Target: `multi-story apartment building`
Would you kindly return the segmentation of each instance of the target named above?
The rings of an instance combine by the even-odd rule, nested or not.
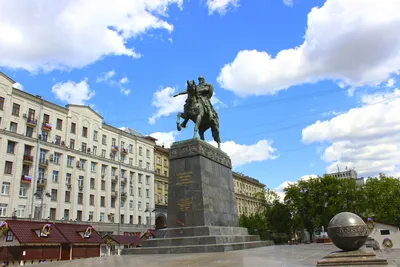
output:
[[[118,225],[118,232],[140,232],[154,224],[155,218],[150,216],[148,210],[154,209],[154,139],[149,139],[137,133],[113,127],[102,122],[103,118],[89,107],[77,105],[60,106],[12,87],[14,81],[0,72],[0,169],[2,173],[0,181],[1,186],[0,199],[0,217],[17,217],[23,219],[42,219],[72,221],[89,221],[98,224],[109,232],[117,232],[117,228],[109,227]]]
[[[250,215],[258,212],[261,204],[260,200],[257,196],[258,192],[260,196],[264,196],[265,189],[265,185],[261,183],[256,179],[252,178],[236,172],[232,172],[234,181],[234,185],[236,196],[238,215]]]
[[[338,172],[327,173],[326,175],[337,178],[338,179],[354,179],[358,185],[364,185],[364,178],[362,177],[359,178],[357,172],[353,169],[348,169],[347,166],[345,171],[339,171],[338,169]]]
[[[169,166],[169,150],[163,146],[156,145],[154,149],[154,181],[154,191],[155,195],[154,197],[155,201],[156,219],[156,228],[161,228],[166,227],[166,217],[168,201],[168,188]]]

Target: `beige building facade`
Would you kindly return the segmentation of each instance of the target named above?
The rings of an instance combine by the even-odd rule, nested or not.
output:
[[[153,140],[124,129],[119,129],[103,123],[103,118],[90,107],[75,105],[60,106],[12,87],[15,82],[0,72],[0,172],[2,172],[0,182],[0,217],[13,217],[35,219],[86,221],[98,223],[111,231],[110,225],[123,224],[122,232],[128,227],[146,228],[154,224],[155,218],[151,218],[148,210],[154,209],[154,148],[155,144]]]
[[[261,196],[264,196],[265,189],[265,185],[261,183],[256,179],[252,178],[236,172],[232,172],[234,181],[234,185],[236,196],[238,215],[249,215],[254,214],[258,212],[261,204],[261,202],[256,196],[257,193],[260,193]]]
[[[161,146],[156,145],[154,149],[154,184],[154,189],[155,195],[154,195],[156,211],[156,228],[162,228],[166,227],[166,217],[168,202],[168,188],[169,166],[169,150]]]

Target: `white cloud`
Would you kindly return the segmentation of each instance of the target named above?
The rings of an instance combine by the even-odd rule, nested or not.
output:
[[[399,165],[400,159],[400,115],[400,90],[396,89],[388,93],[378,93],[364,96],[361,100],[362,106],[357,108],[350,109],[349,111],[326,121],[318,121],[302,130],[302,139],[303,143],[324,142],[331,144],[324,151],[322,159],[328,163],[327,172],[331,172],[337,170],[337,165],[341,169],[348,167],[354,167],[357,172],[363,176],[376,175],[381,172],[391,175],[400,175]]]
[[[239,0],[207,0],[207,5],[209,12],[210,15],[214,13],[215,12],[219,13],[220,15],[224,15],[228,10],[230,8],[237,8],[239,5]]]
[[[344,112],[332,111],[327,111],[329,112],[324,112],[320,114],[324,117],[328,117],[335,116],[342,114]]]
[[[161,117],[167,116],[173,113],[183,112],[183,107],[185,103],[186,96],[182,95],[174,98],[173,96],[176,92],[175,93],[176,89],[172,87],[166,87],[155,92],[153,95],[152,105],[158,109],[149,119],[149,124],[153,124]]]
[[[120,86],[120,92],[125,95],[128,96],[130,94],[131,90],[126,88],[122,86]]]
[[[397,31],[400,27],[400,1],[396,0],[377,1],[373,0],[327,0],[323,6],[313,8],[308,15],[307,28],[303,43],[299,46],[281,51],[274,57],[266,52],[254,50],[243,50],[239,52],[234,60],[223,67],[217,79],[222,88],[233,91],[240,96],[273,94],[292,86],[329,79],[337,82],[342,86],[349,86],[354,90],[357,86],[368,85],[379,85],[400,69],[400,36]]]
[[[286,6],[293,7],[293,0],[283,0],[283,2]]]
[[[96,78],[96,82],[98,83],[102,82],[106,82],[110,81],[111,78],[115,76],[116,72],[113,70],[109,70],[111,71],[101,73],[101,75],[100,76]]]
[[[129,79],[125,76],[126,77],[121,78],[119,82],[121,84],[129,83]]]
[[[161,146],[164,145],[164,147],[169,148],[175,140],[176,135],[178,135],[178,132],[172,131],[168,132],[156,132],[149,135],[157,139],[156,144]]]
[[[120,92],[124,95],[128,96],[131,92],[132,91],[123,85],[129,83],[129,79],[125,76],[122,78],[117,82],[113,79],[112,79],[116,74],[117,73],[113,70],[109,70],[111,71],[101,73],[101,74],[96,80],[97,83],[104,82],[110,85],[111,86],[115,86],[119,88]]]
[[[20,89],[18,90],[23,90],[23,88],[22,84],[21,84],[17,82],[13,84],[13,88]]]
[[[393,78],[391,78],[387,81],[386,86],[387,87],[391,88],[395,86],[396,80]]]
[[[154,29],[159,29],[171,32],[174,27],[164,19],[168,16],[168,6],[175,4],[182,8],[183,0],[118,0],[117,2],[92,0],[74,0],[64,1],[42,0],[25,1],[18,0],[14,1],[3,1],[0,10],[0,67],[21,68],[34,72],[42,70],[49,71],[56,69],[65,69],[80,68],[109,55],[126,56],[137,59],[141,55],[132,47],[127,46],[129,39],[145,34]]]
[[[83,105],[87,104],[87,101],[91,99],[96,93],[90,89],[86,79],[85,79],[80,82],[76,83],[72,81],[68,81],[64,83],[58,83],[53,86],[51,91],[55,96],[58,99],[69,104],[76,104]]]
[[[284,200],[285,194],[284,189],[290,185],[292,184],[296,184],[298,181],[302,180],[306,180],[318,178],[318,175],[313,174],[309,175],[305,175],[301,177],[296,181],[285,181],[273,190],[276,191],[282,202]]]
[[[221,147],[222,151],[223,151],[229,155],[232,161],[232,165],[235,167],[247,164],[253,162],[259,162],[264,161],[270,159],[272,160],[277,158],[278,154],[276,153],[276,149],[272,147],[272,140],[261,140],[256,143],[251,145],[244,145],[238,144],[233,141],[229,141],[221,143]],[[208,142],[216,147],[218,145],[213,141]]]

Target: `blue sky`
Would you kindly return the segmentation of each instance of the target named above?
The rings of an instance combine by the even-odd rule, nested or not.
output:
[[[231,156],[236,170],[258,179],[269,187],[280,189],[289,181],[295,181],[305,175],[321,175],[328,171],[353,167],[363,176],[374,175],[381,172],[399,176],[398,164],[400,159],[399,136],[400,120],[396,114],[400,111],[399,92],[396,88],[400,67],[400,38],[396,29],[400,28],[399,1],[387,0],[384,4],[372,0],[282,1],[196,0],[136,1],[120,0],[112,4],[108,1],[78,0],[56,2],[48,1],[6,1],[0,11],[0,70],[18,82],[17,86],[32,94],[38,94],[61,105],[72,103],[90,105],[104,117],[105,122],[118,127],[129,127],[146,134],[151,134],[167,145],[173,141],[192,137],[193,122],[178,134],[175,125],[176,115],[185,98],[170,98],[173,94],[185,89],[186,80],[196,80],[200,74],[215,87],[214,106],[218,109],[223,150]],[[209,131],[205,138],[212,140]]]

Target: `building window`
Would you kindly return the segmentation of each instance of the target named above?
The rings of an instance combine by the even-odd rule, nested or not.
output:
[[[82,176],[78,176],[78,186],[81,186],[79,187],[83,186],[83,181],[84,177]]]
[[[91,162],[91,172],[95,172],[96,163]]]
[[[7,213],[7,208],[8,204],[2,203],[0,203],[0,217],[6,217]]]
[[[49,123],[50,121],[50,116],[48,114],[44,114],[43,117],[43,122],[45,123]]]
[[[140,186],[138,189],[138,196],[141,197],[142,197],[141,190]]]
[[[142,151],[142,147],[139,147],[139,156],[142,156],[143,152]]]
[[[138,174],[138,183],[142,183],[142,177],[143,175],[142,174]]]
[[[54,162],[55,164],[59,164],[60,158],[60,154],[56,152],[54,152]]]
[[[47,142],[48,138],[48,133],[44,131],[43,131],[41,135],[42,137],[42,141],[43,141]]]
[[[73,157],[69,156],[67,156],[67,167],[72,167]]]
[[[75,140],[74,139],[70,139],[70,147],[68,148],[73,149],[74,149],[75,145]]]
[[[167,167],[167,161],[168,160],[164,159],[164,167]]]
[[[56,125],[56,129],[61,130],[62,130],[62,120],[61,119],[57,119]]]
[[[157,188],[160,189],[161,189],[161,185],[162,185],[160,181],[158,181],[157,184]]]
[[[7,153],[14,154],[16,143],[17,142],[9,141],[8,140],[7,149]]]
[[[105,207],[105,196],[101,196],[100,201],[100,205],[101,207]]]
[[[150,163],[148,162],[146,162],[146,169],[149,170],[150,170]]]
[[[149,189],[146,189],[146,197],[149,198],[150,196]]]
[[[72,134],[76,134],[76,123],[71,123],[71,132]]]
[[[93,206],[94,206],[94,196],[92,193],[90,196],[90,205]]]
[[[25,205],[18,205],[17,212],[17,217],[20,218],[24,218],[25,216]]]
[[[121,149],[124,149],[125,147],[125,142],[121,141]]]
[[[13,164],[13,162],[7,161],[5,163],[5,169],[4,173],[7,174],[12,174]]]
[[[76,220],[78,221],[82,221],[82,211],[80,210],[77,211],[77,216]]]
[[[70,201],[70,191],[65,191],[65,202],[69,203]]]
[[[9,230],[7,231],[6,242],[12,242],[13,240],[13,235],[12,231]]]
[[[64,209],[64,215],[63,219],[65,220],[69,220],[69,209]]]
[[[104,213],[100,213],[100,222],[104,222],[105,218],[105,214]]]
[[[33,128],[28,126],[26,128],[26,136],[29,137],[33,137]]]
[[[24,198],[27,197],[27,193],[28,189],[27,185],[23,184],[20,185],[19,196]]]
[[[168,175],[167,171],[164,171],[164,176],[168,176]]]
[[[67,173],[66,176],[66,185],[70,185],[71,183],[71,175],[72,177],[71,173]]]
[[[138,201],[138,210],[141,210],[141,201]]]
[[[102,144],[105,145],[107,144],[106,139],[107,141],[107,136],[106,135],[102,135]]]
[[[49,214],[50,220],[55,220],[56,218],[56,208],[50,208],[50,216]]]
[[[139,160],[139,167],[142,168],[143,164],[142,160]]]
[[[133,163],[133,158],[129,158],[129,165],[131,165],[132,167]]]
[[[102,149],[101,156],[101,157],[105,158],[106,156],[106,150]]]
[[[110,206],[113,208],[115,208],[115,198],[111,198],[111,201]]]
[[[103,190],[104,192],[105,188],[105,182],[103,179],[101,182],[101,190]]]
[[[161,158],[159,157],[158,156],[156,162],[159,166],[161,163]]]
[[[93,221],[94,214],[91,210],[89,213],[89,216],[88,221]]]
[[[59,172],[55,170],[53,170],[52,178],[52,182],[54,183],[58,183],[58,178]]]
[[[88,135],[88,128],[87,127],[83,127],[82,130],[82,135],[83,137],[87,137]]]
[[[83,193],[78,193],[78,204],[83,204]]]
[[[20,105],[15,103],[13,103],[12,114],[12,115],[19,116],[20,110]]]
[[[14,122],[10,122],[10,126],[9,131],[12,132],[17,132],[17,130],[18,124]]]
[[[133,200],[130,200],[129,203],[129,209],[133,209]]]
[[[95,155],[97,155],[97,147],[95,146],[93,146],[92,154]]]
[[[82,143],[81,148],[82,152],[86,152],[87,146],[87,144],[83,142]]]
[[[0,110],[4,110],[4,103],[5,99],[6,98],[0,97]]]
[[[94,131],[93,135],[93,139],[94,141],[98,141],[98,131]]]
[[[90,180],[90,188],[93,189],[95,188],[95,180],[96,179],[92,178]]]
[[[51,192],[51,201],[57,201],[57,193],[58,193],[57,189],[52,189]]]
[[[116,146],[116,139],[114,138],[112,138],[112,145],[113,147]]]
[[[149,185],[150,185],[150,176],[146,176],[146,184]]]
[[[129,153],[133,153],[133,146],[131,143],[129,146]]]
[[[61,145],[61,136],[56,135],[55,138],[54,142],[55,142],[56,145]]]
[[[150,158],[150,151],[148,148],[146,151],[146,157],[149,158]]]

